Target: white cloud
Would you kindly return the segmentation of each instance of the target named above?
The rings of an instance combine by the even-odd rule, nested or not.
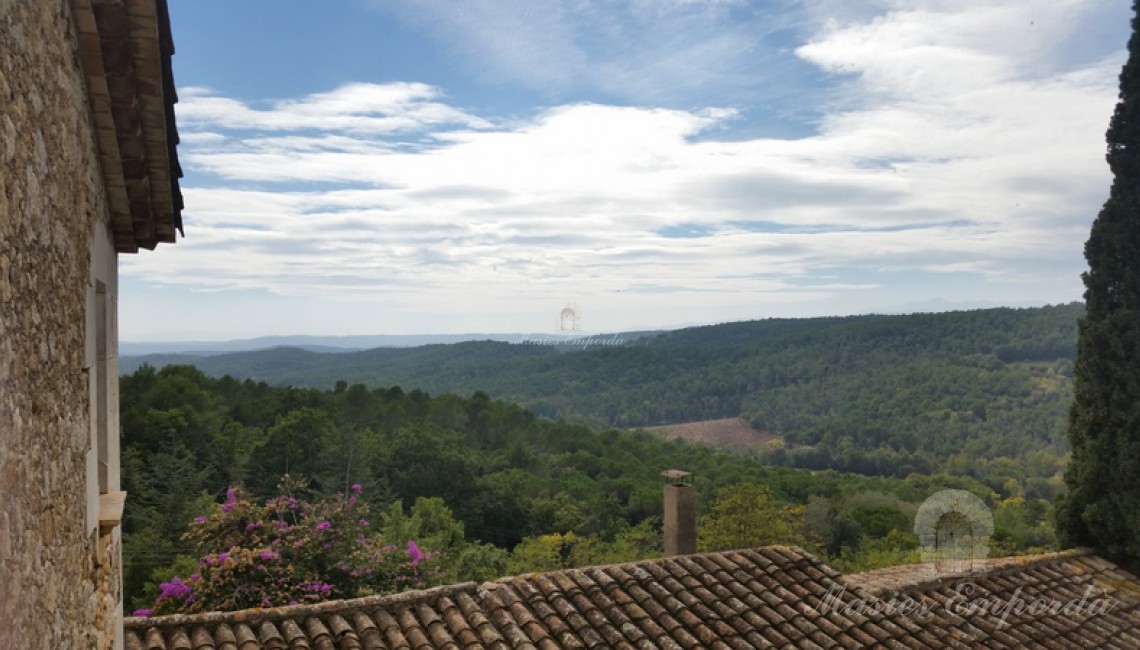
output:
[[[266,109],[255,108],[242,101],[216,96],[206,89],[195,89],[184,93],[176,111],[179,122],[187,126],[209,125],[216,128],[291,131],[306,130],[343,131],[351,133],[388,133],[412,131],[426,127],[447,124],[485,129],[490,123],[465,112],[432,100],[441,97],[438,89],[423,83],[351,83],[326,93],[319,93],[295,100],[281,100],[274,102]]]
[[[226,289],[266,289],[282,295],[388,301],[389,308],[414,314],[479,309],[508,313],[520,303],[587,295],[593,312],[625,313],[684,304],[680,312],[737,313],[749,304],[852,300],[856,294],[879,291],[899,303],[883,278],[918,272],[962,277],[963,286],[1024,284],[1024,294],[1074,298],[1082,239],[1108,188],[1102,136],[1114,103],[1121,54],[1065,66],[1048,51],[1050,42],[1075,38],[1070,30],[1093,5],[1068,0],[1040,12],[1038,3],[907,3],[869,19],[832,21],[796,52],[822,69],[842,76],[842,96],[809,138],[728,139],[741,112],[727,107],[687,110],[574,103],[552,107],[518,123],[497,125],[442,102],[440,90],[421,84],[349,84],[327,93],[253,106],[203,90],[186,91],[178,112],[186,136],[181,156],[196,181],[186,185],[187,239],[158,256],[127,258],[125,272],[151,281]],[[547,32],[528,23],[517,47],[526,49]]]
[[[224,142],[226,138],[223,134],[206,131],[195,131],[181,134],[180,139],[183,143],[190,144],[202,144],[219,143]]]

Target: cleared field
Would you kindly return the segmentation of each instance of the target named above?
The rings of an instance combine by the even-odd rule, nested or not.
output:
[[[645,427],[645,430],[662,433],[667,439],[682,438],[712,446],[733,449],[757,449],[772,441],[781,440],[780,436],[755,429],[744,418],[726,418],[720,419],[652,427]]]

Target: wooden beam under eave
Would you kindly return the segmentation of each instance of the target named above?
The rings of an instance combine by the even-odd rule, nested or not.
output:
[[[175,211],[181,207],[175,205],[169,137],[177,131],[168,127],[167,99],[163,94],[167,85],[164,76],[167,72],[158,20],[157,4],[152,0],[125,0],[131,39],[133,44],[135,93],[142,132],[142,144],[145,150],[144,158],[151,196],[153,230],[159,241],[173,241],[176,224]]]
[[[181,176],[176,149],[177,133],[171,104],[176,101],[170,64],[173,48],[166,0],[71,0],[73,20],[77,36],[78,54],[86,80],[115,247],[120,252],[136,252],[140,246],[153,249],[158,242],[175,242],[175,229],[181,227],[182,201],[177,179]]]
[[[121,159],[111,107],[103,56],[103,44],[91,0],[72,0],[72,14],[77,36],[78,54],[85,78],[87,95],[93,124],[95,131],[94,135],[105,193],[113,238],[116,250],[120,252],[137,252],[130,220],[129,205],[122,176]]]
[[[131,234],[120,237],[116,234],[115,241],[115,250],[119,253],[136,253],[140,250],[137,242],[132,234]]]
[[[157,241],[155,233],[155,217],[152,206],[149,189],[149,178],[145,176],[138,179],[128,180],[127,185],[128,194],[130,198],[131,218],[132,226],[135,238],[139,245],[145,248],[153,248],[153,244],[148,247],[147,243]]]
[[[115,132],[121,174],[126,195],[129,218],[129,230],[136,246],[147,247],[154,239],[153,212],[150,205],[149,181],[147,177],[146,150],[137,91],[133,45],[130,39],[130,29],[126,6],[119,4],[96,6],[95,15],[103,48],[105,75]]]

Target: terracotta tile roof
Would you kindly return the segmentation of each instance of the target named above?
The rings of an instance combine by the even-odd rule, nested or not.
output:
[[[908,596],[928,602],[938,614],[940,627],[959,632],[958,637],[971,645],[984,644],[990,647],[1028,647],[1051,648],[1074,647],[1116,648],[1140,648],[1140,578],[1084,548],[1057,553],[986,560],[975,574],[940,578],[929,576],[928,566],[911,565],[846,576],[845,580],[860,594],[886,600]]]
[[[382,649],[567,648],[673,648],[814,648],[1063,647],[1140,647],[1140,580],[1105,561],[1080,551],[998,563],[986,575],[911,583],[900,578],[907,568],[844,577],[801,550],[789,547],[767,547],[759,549],[694,555],[513,577],[481,585],[467,583],[414,592],[299,606],[144,619],[126,618],[126,650]],[[972,585],[972,600],[984,595],[1006,603],[1018,595],[1026,604],[1042,597],[1066,603],[1079,601],[1089,585],[1114,604],[1110,611],[1089,613],[1015,613],[969,612],[953,606],[962,600],[956,588],[965,579]],[[927,606],[922,611],[905,611],[896,605],[906,596]]]

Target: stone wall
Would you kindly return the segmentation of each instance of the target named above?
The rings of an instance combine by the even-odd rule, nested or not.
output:
[[[0,0],[0,500],[0,649],[97,648],[112,644],[117,610],[117,532],[100,539],[88,512],[87,465],[91,436],[85,344],[93,233],[106,228],[106,208],[68,0]]]

